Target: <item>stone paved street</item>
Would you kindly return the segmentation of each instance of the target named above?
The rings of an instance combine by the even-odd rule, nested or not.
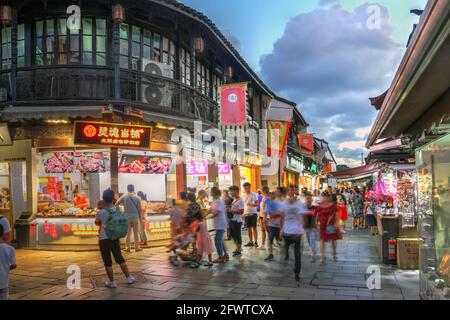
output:
[[[119,289],[106,289],[102,285],[106,279],[100,257],[98,252],[56,252],[21,250],[17,251],[18,269],[11,274],[10,289],[10,299],[80,299],[84,300],[111,299],[115,300],[124,299],[190,299],[194,300],[231,299],[242,300],[309,299],[338,299],[349,300],[372,299],[418,299],[418,271],[399,270],[380,264],[382,275],[382,289],[374,291],[367,289],[365,273],[368,265],[379,264],[377,255],[376,238],[367,235],[367,230],[348,231],[344,240],[339,242],[338,250],[340,258],[338,262],[329,261],[327,266],[320,266],[318,261],[313,265],[304,252],[300,286],[293,280],[293,261],[285,262],[278,248],[275,253],[275,261],[268,263],[264,262],[265,252],[261,250],[248,249],[242,257],[231,261],[223,265],[216,265],[210,269],[203,267],[196,269],[181,266],[177,268],[169,265],[165,248],[151,248],[138,253],[124,253],[133,275],[139,280],[133,285],[127,287],[122,276],[118,274]],[[78,265],[81,269],[83,287],[79,290],[69,290],[66,286],[66,267],[73,264]],[[119,273],[119,268],[115,266],[115,272]],[[226,243],[231,249],[231,242]]]

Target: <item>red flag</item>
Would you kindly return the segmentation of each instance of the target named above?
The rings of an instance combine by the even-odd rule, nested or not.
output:
[[[288,138],[291,125],[291,122],[281,121],[272,121],[267,121],[268,135],[268,155],[271,156],[273,150],[273,154],[276,155],[279,159],[283,158]]]
[[[312,134],[299,134],[298,138],[299,140],[299,144],[302,150],[303,149],[304,149],[310,152],[313,152],[314,150],[314,138]]]
[[[246,109],[247,101],[246,91],[247,89],[247,83],[240,83],[238,84],[224,85],[220,87],[221,107],[220,115],[220,119],[221,125],[226,126],[241,126],[246,125],[247,117]]]

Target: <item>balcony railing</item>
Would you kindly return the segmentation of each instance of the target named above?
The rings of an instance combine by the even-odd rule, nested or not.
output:
[[[130,71],[121,70],[121,98],[128,101],[134,101],[161,110],[174,111],[184,115],[188,115],[194,118],[216,123],[218,120],[218,104],[213,100],[193,88],[173,79],[163,77],[142,72]]]
[[[17,91],[15,104],[45,103],[44,101],[72,100],[73,101],[88,100],[114,101],[114,73],[112,68],[91,66],[46,66],[33,68],[17,69]],[[146,108],[158,112],[183,116],[193,119],[199,119],[213,123],[218,123],[218,103],[191,87],[172,79],[141,72],[121,70],[121,101],[134,103],[137,107]],[[5,103],[11,101],[10,79],[10,73],[1,73],[0,78],[0,88],[5,88],[0,91],[1,102]]]
[[[37,68],[18,70],[17,75],[17,101],[48,100],[111,100],[113,97],[113,74],[112,69],[107,68],[81,67],[53,66],[51,67]]]

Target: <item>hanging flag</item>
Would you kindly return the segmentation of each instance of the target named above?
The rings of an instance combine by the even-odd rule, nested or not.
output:
[[[305,150],[311,153],[313,153],[314,149],[314,136],[311,134],[299,134],[298,136],[300,148]]]
[[[281,159],[283,158],[291,125],[291,122],[270,120],[267,121],[268,137],[268,155],[271,156],[273,155]]]
[[[236,84],[232,84],[224,85],[220,86],[220,122],[222,126],[245,126],[247,123],[247,83],[238,83]]]

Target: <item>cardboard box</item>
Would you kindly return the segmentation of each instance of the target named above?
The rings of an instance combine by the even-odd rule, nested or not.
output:
[[[419,269],[419,246],[422,240],[418,238],[397,238],[397,265],[399,269],[413,269],[411,270]]]

